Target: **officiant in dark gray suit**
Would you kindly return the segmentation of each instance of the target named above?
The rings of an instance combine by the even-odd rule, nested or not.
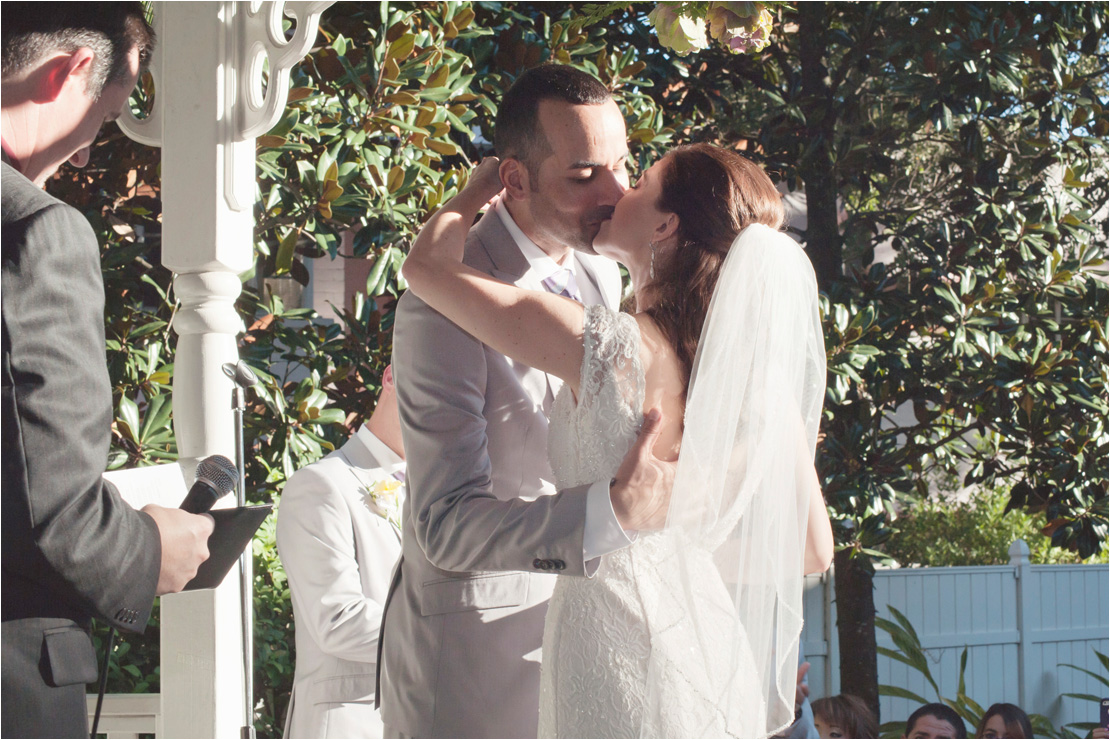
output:
[[[97,239],[82,214],[44,192],[43,185],[64,161],[83,167],[100,126],[118,117],[155,42],[140,3],[4,3],[2,7],[3,64],[0,109],[3,151],[2,178],[2,496],[2,734],[6,737],[88,737],[84,684],[97,678],[96,658],[88,632],[91,616],[101,618],[120,630],[143,631],[156,595],[181,590],[208,555],[207,539],[213,528],[212,518],[154,506],[134,511],[102,477],[109,447],[112,399],[104,352],[104,296]]]

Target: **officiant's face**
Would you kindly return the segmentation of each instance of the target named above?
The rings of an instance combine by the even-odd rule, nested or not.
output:
[[[573,105],[558,101],[543,101],[539,107],[539,121],[551,152],[535,169],[528,200],[533,232],[528,236],[549,254],[558,255],[569,247],[593,253],[592,243],[602,224],[611,217],[614,207],[628,187],[626,164],[628,154],[625,122],[616,104],[610,100],[600,105]]]

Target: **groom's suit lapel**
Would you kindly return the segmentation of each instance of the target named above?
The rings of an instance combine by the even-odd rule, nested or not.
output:
[[[492,277],[525,289],[542,290],[544,286],[533,272],[529,263],[496,213],[489,210],[471,232],[478,239],[467,248],[481,247],[482,255],[476,255],[480,261],[488,260],[489,272]],[[505,358],[513,367],[522,386],[536,405],[543,407],[548,394],[557,392],[563,381],[538,370],[517,363],[510,358]],[[471,254],[466,261],[471,264]]]
[[[356,433],[352,435],[346,443],[337,450],[338,455],[352,468],[359,470],[363,475],[356,474],[356,478],[366,485],[372,485],[375,481],[365,475],[369,471],[381,468],[381,464]],[[383,525],[388,526],[400,542],[401,538],[401,531],[391,522],[375,513],[374,517],[381,521]]]

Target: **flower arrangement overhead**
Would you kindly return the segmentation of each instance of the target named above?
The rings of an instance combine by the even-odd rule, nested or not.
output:
[[[711,40],[717,41],[721,46],[735,53],[759,52],[769,44],[773,18],[767,4],[754,2],[660,2],[649,15],[661,44],[681,55],[708,48]]]

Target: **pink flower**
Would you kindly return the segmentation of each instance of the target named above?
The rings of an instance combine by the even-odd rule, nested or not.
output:
[[[671,49],[680,55],[684,55],[699,49],[704,49],[709,46],[704,23],[695,19],[683,15],[679,15],[672,4],[663,2],[658,4],[649,15],[649,19],[653,24],[661,44]]]
[[[712,2],[709,7],[708,16],[710,35],[732,51],[739,53],[744,53],[762,50],[769,44],[773,18],[770,12],[762,4],[753,2]]]

